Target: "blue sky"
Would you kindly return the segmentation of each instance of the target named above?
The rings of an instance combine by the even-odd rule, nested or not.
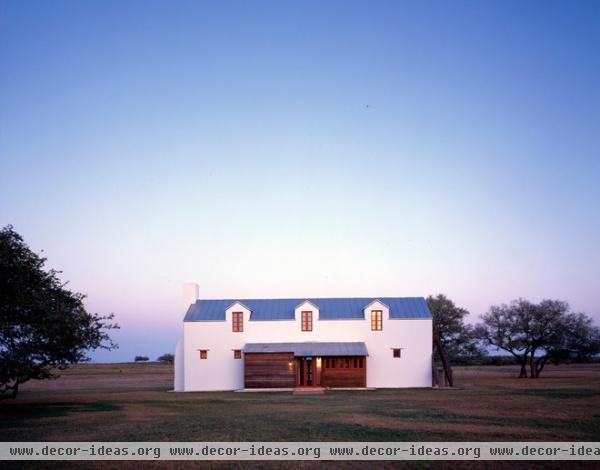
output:
[[[472,312],[472,322],[491,305],[521,296],[531,299],[560,298],[600,320],[600,211],[600,3],[593,1],[297,2],[3,1],[0,5],[0,225],[13,224],[36,251],[42,250],[72,288],[88,294],[87,306],[96,312],[114,312],[123,329],[116,336],[122,349],[93,356],[98,360],[129,360],[136,354],[156,355],[172,350],[182,327],[181,283],[196,280],[204,298],[428,295],[442,291]]]

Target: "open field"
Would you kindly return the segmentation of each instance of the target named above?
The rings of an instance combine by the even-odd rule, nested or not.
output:
[[[600,365],[573,365],[547,368],[540,380],[516,379],[516,367],[467,367],[455,369],[457,388],[452,390],[417,389],[333,392],[320,396],[297,397],[287,393],[167,393],[172,384],[172,367],[155,364],[125,364],[121,365],[82,365],[65,372],[59,380],[27,383],[17,399],[0,402],[0,433],[4,441],[50,441],[223,441],[234,440],[359,441],[430,440],[462,441],[561,440],[600,441]]]

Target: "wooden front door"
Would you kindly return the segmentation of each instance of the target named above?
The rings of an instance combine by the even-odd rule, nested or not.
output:
[[[301,357],[297,359],[297,369],[296,385],[300,387],[313,387],[317,385],[316,374],[316,362],[315,358],[311,357]]]

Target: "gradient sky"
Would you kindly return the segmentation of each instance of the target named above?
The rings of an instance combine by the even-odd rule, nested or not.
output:
[[[0,1],[0,225],[13,224],[34,250],[43,252],[74,289],[88,294],[87,307],[100,313],[114,312],[123,329],[115,335],[121,349],[93,355],[99,361],[131,360],[135,354],[157,355],[173,350],[182,328],[181,283],[196,280],[203,298],[350,296],[414,296],[442,292],[470,310],[472,322],[491,305],[522,296],[537,301],[546,297],[563,299],[600,320],[600,1],[361,1],[186,2],[180,1]]]

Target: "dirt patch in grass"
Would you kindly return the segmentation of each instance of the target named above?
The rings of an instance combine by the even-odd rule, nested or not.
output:
[[[163,408],[154,407],[142,404],[129,404],[124,411],[124,419],[131,421],[147,421],[163,417],[179,415],[177,412]]]

